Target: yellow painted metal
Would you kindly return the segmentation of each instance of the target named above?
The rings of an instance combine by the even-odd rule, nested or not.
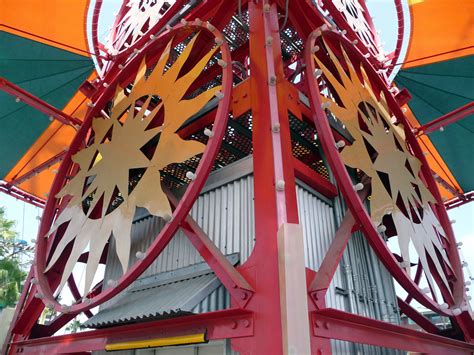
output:
[[[92,121],[92,129],[94,133],[94,142],[74,154],[72,160],[81,167],[78,172],[55,197],[60,198],[71,196],[66,207],[58,217],[47,236],[55,232],[64,223],[69,222],[64,235],[53,254],[47,266],[46,271],[53,267],[68,244],[74,240],[73,249],[65,265],[60,284],[60,288],[66,283],[79,257],[89,244],[89,255],[86,266],[84,288],[84,295],[90,290],[104,249],[113,233],[116,243],[116,252],[125,274],[129,265],[132,221],[137,207],[146,208],[151,215],[168,219],[173,213],[167,197],[160,186],[161,170],[173,163],[181,163],[204,152],[205,144],[195,140],[184,140],[176,132],[187,119],[201,110],[216,94],[222,86],[214,86],[192,98],[185,98],[186,93],[219,48],[216,44],[185,75],[179,76],[191,53],[199,34],[195,34],[172,65],[165,71],[173,45],[173,39],[170,40],[152,72],[147,75],[148,68],[144,57],[140,66],[130,95],[125,95],[124,90],[121,86],[117,85],[109,119],[94,117]],[[129,193],[129,173],[131,169],[145,169],[143,174],[133,190]],[[160,136],[153,157],[149,158],[140,149],[159,134]],[[163,124],[158,127],[148,128],[162,109],[164,113]],[[117,208],[109,212],[109,208],[115,198],[116,190],[123,201]],[[90,213],[102,201],[100,218],[89,218]],[[157,106],[151,107],[151,98],[157,94],[162,100]],[[82,204],[86,199],[90,199],[90,205],[87,212],[83,211]]]
[[[391,215],[398,234],[398,242],[401,256],[406,263],[406,272],[410,272],[410,242],[416,250],[429,284],[434,289],[434,283],[427,256],[429,256],[442,281],[449,289],[447,277],[440,262],[440,258],[450,268],[450,263],[442,242],[446,234],[436,217],[430,205],[436,203],[434,198],[420,177],[421,163],[410,151],[407,144],[403,124],[395,124],[383,92],[372,86],[363,65],[358,66],[360,77],[344,49],[340,49],[348,70],[341,65],[342,58],[338,58],[324,41],[329,57],[335,69],[328,69],[316,55],[313,56],[332,94],[337,94],[338,101],[325,94],[321,94],[321,101],[326,108],[345,125],[354,140],[352,144],[344,146],[340,153],[345,165],[362,171],[371,178],[371,191],[370,208],[371,218],[375,226],[380,226],[385,215]]]
[[[179,345],[195,344],[200,343],[205,343],[206,341],[204,332],[200,334],[194,334],[163,338],[150,339],[135,341],[125,342],[106,344],[105,350],[110,351],[124,350],[133,349],[148,348],[168,346]]]

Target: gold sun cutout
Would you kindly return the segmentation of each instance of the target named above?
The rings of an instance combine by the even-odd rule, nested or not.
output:
[[[410,268],[409,243],[413,243],[431,288],[435,290],[429,262],[431,260],[443,283],[450,289],[444,269],[440,262],[439,254],[447,267],[452,268],[442,244],[446,234],[435,216],[430,204],[436,201],[419,177],[421,162],[411,154],[405,143],[405,134],[402,124],[394,125],[383,91],[379,93],[379,99],[375,94],[362,63],[360,67],[361,80],[347,54],[341,46],[347,73],[343,68],[339,60],[326,43],[324,43],[330,58],[337,71],[338,78],[313,54],[314,59],[318,65],[326,82],[339,99],[338,103],[329,96],[321,95],[321,101],[328,110],[346,126],[354,141],[340,152],[342,159],[347,166],[363,171],[371,180],[370,214],[374,225],[379,226],[385,214],[391,214],[397,233],[401,256],[403,260],[402,266],[409,272]]]
[[[143,207],[152,215],[166,218],[173,214],[168,200],[162,189],[160,170],[172,163],[180,163],[204,152],[205,144],[192,140],[184,140],[176,132],[188,118],[197,113],[220,90],[220,86],[213,87],[191,99],[184,99],[184,95],[211,59],[218,47],[207,52],[189,72],[180,74],[190,54],[198,36],[197,33],[170,67],[168,63],[174,39],[170,40],[151,74],[143,59],[133,84],[133,88],[128,97],[122,88],[118,87],[113,100],[110,119],[97,117],[92,120],[93,142],[75,154],[72,159],[79,167],[79,171],[55,197],[60,198],[68,196],[70,200],[49,231],[48,236],[52,235],[64,222],[68,225],[47,266],[45,273],[55,264],[68,245],[73,241],[73,246],[64,268],[59,288],[63,287],[79,258],[84,252],[88,252],[84,286],[84,295],[90,290],[102,254],[112,234],[116,242],[116,251],[124,273],[128,269],[131,240],[131,228],[136,208]],[[152,140],[158,140],[153,156],[149,159],[141,149]],[[164,113],[163,123],[159,127],[148,128],[160,110]],[[134,169],[142,171],[133,187],[129,177]],[[150,110],[150,103],[153,96],[161,97],[161,102]]]

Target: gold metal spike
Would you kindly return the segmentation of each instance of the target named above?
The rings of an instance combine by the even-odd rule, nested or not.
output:
[[[199,111],[222,87],[216,86],[190,99],[184,99],[184,96],[213,56],[217,46],[206,53],[190,71],[178,77],[191,52],[199,34],[196,34],[168,70],[164,72],[174,41],[170,40],[152,72],[148,74],[145,59],[141,62],[131,91],[127,96],[122,87],[117,86],[109,120],[99,116],[93,119],[92,128],[95,137],[92,143],[73,156],[73,161],[79,165],[79,171],[74,178],[69,181],[57,195],[58,199],[65,196],[72,197],[67,206],[57,218],[48,234],[53,234],[63,223],[68,223],[65,233],[54,252],[46,269],[47,272],[56,262],[69,243],[73,243],[72,251],[66,263],[61,279],[60,288],[65,284],[80,256],[85,250],[89,252],[86,268],[84,294],[90,290],[99,262],[100,257],[111,236],[115,237],[117,254],[124,272],[126,272],[129,263],[131,228],[136,207],[145,207],[152,215],[163,217],[172,215],[172,211],[168,200],[162,189],[160,171],[171,163],[181,163],[204,151],[205,145],[196,141],[182,139],[176,132],[187,119]],[[142,147],[159,134],[160,136],[154,153],[150,160],[141,150]],[[129,170],[144,169],[144,173],[133,189],[129,191]],[[159,127],[147,128],[161,109],[164,113],[163,124]],[[112,202],[117,191],[123,201],[113,210],[109,211]],[[161,98],[159,105],[150,111],[148,109],[151,99],[155,95]],[[86,199],[89,205],[88,209],[83,209],[83,204]],[[102,203],[102,209],[97,212],[95,207]],[[92,218],[91,212],[100,214]]]

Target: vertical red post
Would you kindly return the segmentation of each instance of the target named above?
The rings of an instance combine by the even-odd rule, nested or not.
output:
[[[306,286],[303,282],[293,294],[287,291],[293,280],[284,277],[290,270],[301,275],[304,281],[304,263],[293,263],[291,259],[285,260],[289,251],[299,250],[304,258],[303,238],[299,228],[291,143],[288,115],[286,81],[283,70],[277,8],[276,3],[249,2],[250,40],[250,86],[253,127],[254,198],[255,206],[255,232],[256,244],[252,255],[242,268],[249,278],[254,278],[258,288],[246,308],[255,312],[254,337],[232,340],[234,348],[244,354],[286,354],[294,350],[298,353],[309,353],[309,322],[304,322],[304,317],[308,317],[306,297]],[[291,326],[295,321],[295,314],[303,315],[297,322],[298,329],[303,329],[302,334],[295,334],[295,328]],[[295,299],[303,302],[290,302]]]

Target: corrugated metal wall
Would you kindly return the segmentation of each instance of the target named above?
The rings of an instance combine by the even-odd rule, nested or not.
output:
[[[255,242],[254,224],[253,179],[248,159],[220,170],[211,176],[205,189],[192,208],[191,215],[225,255],[239,251],[241,264],[249,257]],[[328,292],[326,302],[327,306],[386,321],[398,322],[399,318],[395,307],[396,301],[392,279],[362,236],[355,234],[350,241],[342,262],[336,273]],[[305,256],[306,266],[317,270],[333,238],[337,224],[342,218],[342,207],[339,199],[329,201],[304,184],[298,182],[297,195],[299,214],[305,237]],[[142,276],[147,276],[201,262],[201,257],[181,231],[179,232],[156,260]],[[136,261],[136,251],[145,251],[159,232],[163,225],[163,220],[153,217],[149,217],[138,221],[133,225],[132,236],[131,264]],[[230,305],[229,295],[222,285],[195,308],[195,312],[204,312],[226,308]],[[356,353],[371,354],[390,353],[376,348],[334,341],[334,354],[347,354]],[[121,269],[112,246],[109,252],[106,279],[117,279],[121,273]]]

